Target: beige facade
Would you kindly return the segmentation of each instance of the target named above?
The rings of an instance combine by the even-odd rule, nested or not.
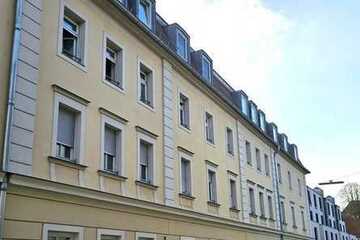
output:
[[[308,222],[305,191],[305,168],[285,153],[273,154],[277,146],[267,136],[249,122],[231,105],[204,83],[186,66],[163,46],[123,7],[116,7],[110,1],[82,0],[57,0],[51,1],[23,0],[23,11],[21,47],[25,46],[18,62],[21,77],[34,83],[37,90],[27,93],[18,88],[14,111],[24,113],[12,126],[11,143],[6,178],[9,182],[5,202],[4,239],[46,239],[51,232],[73,232],[77,234],[75,239],[101,239],[101,233],[131,240],[144,238],[180,240],[199,239],[279,239],[282,234],[285,239],[308,239],[307,225],[303,226],[301,211],[304,210],[304,223]],[[75,130],[75,163],[57,157],[58,118],[61,105],[76,111]],[[64,11],[69,11],[81,21],[81,63],[72,60],[61,51]],[[10,79],[8,74],[15,7],[13,1],[1,1],[0,13],[7,20],[0,23],[1,41],[6,47],[1,47],[1,79]],[[115,126],[121,137],[119,171],[115,174],[104,171],[104,127],[108,124]],[[104,79],[105,66],[104,61],[107,38],[122,50],[122,90]],[[152,161],[150,182],[141,181],[141,141],[151,144]],[[147,106],[139,99],[142,66],[152,73],[151,103]],[[277,193],[276,166],[279,161],[282,171],[282,182],[279,186],[280,199],[284,199],[287,223],[281,233]],[[180,95],[186,96],[189,106],[189,128],[181,126],[179,114]],[[182,158],[190,162],[189,192],[183,194]],[[1,81],[0,118],[5,119],[7,88],[8,81]],[[206,140],[206,114],[212,115],[213,143]],[[215,198],[209,190],[209,171],[215,172]],[[254,188],[256,214],[251,214],[249,187]],[[251,144],[252,165],[246,162],[246,141]],[[232,135],[232,153],[228,153],[228,129]],[[297,224],[292,224],[291,205],[295,208]],[[256,150],[260,155],[261,166],[259,171],[256,165],[257,157]],[[289,186],[287,171],[292,173],[292,190]],[[269,161],[269,175],[265,169],[265,155]],[[230,179],[235,183],[235,192],[231,192]],[[265,203],[260,203],[261,192]],[[28,17],[32,23],[24,23]],[[1,127],[1,135],[5,127],[4,123]],[[20,100],[23,95],[28,100]],[[298,178],[301,184],[298,189]],[[28,50],[32,53],[24,54]]]

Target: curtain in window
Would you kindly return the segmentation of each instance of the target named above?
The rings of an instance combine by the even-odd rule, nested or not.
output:
[[[113,129],[107,126],[105,128],[105,144],[104,148],[105,152],[113,156],[116,156],[116,131]]]
[[[62,144],[72,147],[74,146],[74,139],[75,127],[76,113],[63,107],[60,107],[59,110],[58,118],[57,141],[61,143]]]

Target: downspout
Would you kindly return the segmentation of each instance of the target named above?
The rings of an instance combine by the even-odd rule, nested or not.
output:
[[[279,213],[279,217],[280,225],[279,223],[280,231],[280,239],[283,240],[284,238],[283,221],[282,211],[281,206],[280,192],[279,185],[279,174],[277,164],[276,157],[279,151],[279,146],[277,143],[276,148],[273,153],[273,157],[275,166],[274,165],[276,178],[275,185],[277,193],[277,198]]]
[[[13,35],[12,51],[10,67],[10,75],[8,95],[7,111],[6,120],[4,141],[3,152],[3,163],[1,167],[4,172],[8,172],[9,156],[9,150],[11,131],[11,124],[12,126],[14,108],[16,83],[17,61],[19,53],[21,33],[21,25],[23,4],[23,0],[17,0],[16,4],[15,23]],[[6,204],[5,203],[6,199],[7,187],[9,178],[9,174],[7,173],[6,174],[0,185],[0,239],[3,239],[4,228],[5,208]]]

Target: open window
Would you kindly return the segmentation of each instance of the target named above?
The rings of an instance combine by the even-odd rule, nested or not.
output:
[[[121,47],[113,41],[108,37],[105,37],[104,56],[104,80],[108,83],[122,90],[123,90],[124,86],[123,81],[124,81],[124,77],[123,54],[123,48]]]
[[[139,90],[139,101],[149,107],[152,108],[154,107],[154,92],[153,94],[154,87],[153,72],[151,69],[141,62],[139,64],[139,81],[138,86]]]

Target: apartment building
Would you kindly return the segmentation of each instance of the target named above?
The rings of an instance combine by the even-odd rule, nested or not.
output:
[[[266,119],[266,115],[243,91],[234,89],[214,70],[212,58],[203,50],[196,50],[191,47],[190,37],[182,27],[175,23],[170,24],[157,14],[155,0],[16,0],[0,1],[0,12],[2,17],[0,38],[5,47],[1,48],[1,88],[0,122],[2,150],[1,193],[1,233],[5,239],[126,239],[130,240],[255,239],[309,239],[310,228],[305,176],[309,172],[301,163],[296,145],[289,142],[286,135],[278,132],[278,127]]]
[[[332,196],[328,196],[324,197],[324,193],[323,190],[317,187],[313,188],[307,187],[308,204],[309,206],[311,233],[311,238],[317,240],[352,240],[357,238],[353,235],[348,233],[346,226],[339,207]]]

